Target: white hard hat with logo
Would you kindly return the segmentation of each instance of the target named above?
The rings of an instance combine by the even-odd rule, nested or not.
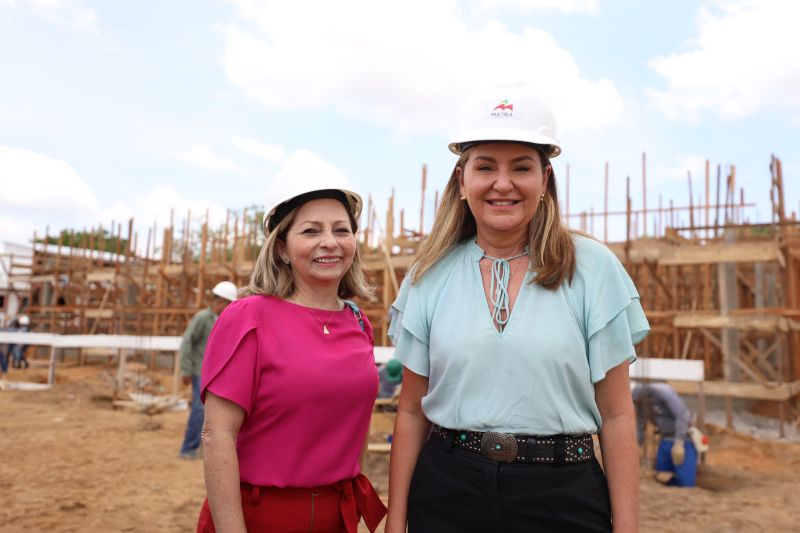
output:
[[[459,155],[472,143],[491,141],[510,141],[550,146],[545,155],[556,157],[561,151],[558,139],[555,119],[550,106],[544,99],[529,88],[515,87],[487,89],[473,96],[467,103],[463,117],[464,122],[458,133],[454,136],[449,144],[449,149],[454,153]]]
[[[237,300],[237,288],[232,282],[228,281],[222,281],[217,284],[212,290],[213,294],[219,297],[232,302]]]
[[[315,154],[304,150],[298,150],[289,156],[283,168],[276,174],[266,192],[264,222],[265,233],[269,233],[280,220],[275,220],[277,214],[279,219],[284,217],[278,211],[283,210],[287,211],[294,207],[290,201],[316,192],[331,191],[338,191],[346,202],[350,212],[357,222],[361,213],[363,203],[361,197],[353,191],[349,182],[343,173],[333,165],[325,161]]]

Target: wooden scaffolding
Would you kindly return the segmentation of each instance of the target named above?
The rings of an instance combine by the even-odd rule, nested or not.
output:
[[[623,263],[637,286],[653,332],[638,348],[639,353],[650,357],[703,360],[711,395],[778,401],[783,415],[799,416],[793,401],[800,390],[800,224],[795,213],[787,214],[780,159],[770,159],[771,219],[760,223],[747,222],[744,190],[735,190],[735,167],[731,167],[724,181],[718,166],[716,201],[712,202],[711,172],[706,163],[705,195],[695,203],[689,174],[689,206],[664,206],[660,197],[657,208],[648,208],[646,190],[646,157],[642,155],[642,207],[634,210],[629,183],[625,210],[608,210],[608,168],[606,164],[606,195],[603,211],[569,212],[569,169],[564,218],[575,227],[606,242]],[[162,231],[159,246],[155,246],[156,227],[148,228],[145,246],[140,247],[132,219],[125,226],[113,224],[110,233],[100,228],[34,240],[27,296],[34,330],[61,333],[102,333],[144,335],[180,335],[193,314],[206,303],[207,289],[226,278],[241,287],[247,282],[262,241],[261,214],[252,208],[228,213],[225,225],[213,229],[206,218],[193,222],[189,212],[177,231],[173,223]],[[424,236],[427,171],[423,165],[420,219],[407,222],[404,209],[395,214],[394,191],[384,218],[368,197],[364,222],[358,236],[368,276],[377,288],[375,302],[359,302],[376,329],[376,344],[387,345],[388,310]],[[626,239],[608,243],[609,217],[625,217]],[[679,214],[688,215],[689,223],[681,226]],[[602,236],[595,233],[595,223],[603,228]],[[438,204],[438,191],[434,198],[434,215]]]

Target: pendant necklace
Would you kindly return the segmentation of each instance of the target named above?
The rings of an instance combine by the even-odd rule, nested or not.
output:
[[[322,325],[322,333],[325,335],[330,335],[330,330],[329,332],[328,325],[330,321],[331,321],[336,310],[332,311],[327,319],[328,320],[323,321],[317,314],[313,308],[300,301],[299,299],[295,298],[299,303],[307,308],[312,314]]]

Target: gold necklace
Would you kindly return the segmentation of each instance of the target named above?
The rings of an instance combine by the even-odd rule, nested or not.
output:
[[[322,333],[325,335],[331,335],[328,327],[329,322],[331,321],[336,310],[331,311],[331,313],[326,321],[322,321],[313,308],[309,306],[297,298],[296,297],[293,299],[308,309],[312,314],[322,325]]]

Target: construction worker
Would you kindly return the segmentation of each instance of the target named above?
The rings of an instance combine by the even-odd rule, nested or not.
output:
[[[31,367],[25,356],[25,352],[27,351],[28,345],[18,344],[13,344],[8,347],[9,352],[8,356],[13,359],[13,368],[18,369],[27,368]],[[12,331],[25,333],[30,331],[30,322],[28,316],[24,315],[20,315],[20,316],[12,320],[10,327],[8,331]]]
[[[656,478],[659,482],[672,486],[693,487],[696,483],[697,461],[697,451],[688,433],[691,423],[691,413],[685,402],[670,385],[663,383],[636,384],[632,392],[637,418],[637,439],[640,444],[643,442],[646,422],[652,422],[658,430],[660,438],[655,464]]]
[[[398,389],[401,385],[402,381],[403,364],[398,360],[392,357],[384,366],[379,369],[379,385],[378,398],[391,398],[395,396]]]
[[[204,419],[204,411],[200,396],[201,371],[204,353],[208,337],[217,318],[229,303],[237,299],[237,288],[231,281],[224,281],[217,284],[212,290],[213,300],[209,306],[197,312],[193,317],[183,335],[180,350],[180,357],[182,380],[184,386],[191,384],[192,388],[191,406],[183,443],[179,454],[180,458],[187,459],[200,458],[201,433]]]

